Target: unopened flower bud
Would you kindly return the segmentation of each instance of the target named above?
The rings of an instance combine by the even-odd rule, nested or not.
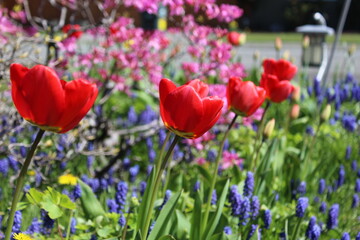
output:
[[[321,115],[321,121],[326,121],[330,118],[331,112],[331,105],[329,104],[328,103],[322,112]]]
[[[290,114],[291,119],[295,119],[298,118],[300,111],[300,106],[298,104],[294,104],[292,107]]]
[[[275,40],[275,48],[277,51],[281,50],[282,46],[282,41],[280,37],[276,37]]]
[[[260,56],[260,52],[257,50],[256,49],[253,55],[254,62],[255,61],[257,61],[258,60]]]
[[[290,60],[290,51],[289,50],[285,50],[283,54],[283,59],[288,60]]]
[[[274,129],[275,125],[275,120],[274,118],[269,121],[268,122],[265,127],[263,133],[264,138],[266,139],[270,137]]]
[[[303,39],[302,46],[304,49],[308,48],[310,44],[310,37],[307,35],[305,35]]]
[[[295,86],[293,91],[292,94],[291,99],[296,102],[299,101],[300,97],[300,87]]]
[[[356,50],[356,44],[351,44],[348,49],[348,55],[351,56],[353,55]]]

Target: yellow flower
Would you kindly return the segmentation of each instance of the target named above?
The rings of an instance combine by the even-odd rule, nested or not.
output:
[[[77,184],[77,180],[78,178],[71,174],[67,174],[60,176],[58,179],[59,184],[64,185],[75,185]]]
[[[33,240],[30,236],[22,233],[14,233],[13,235],[13,239],[18,240]]]

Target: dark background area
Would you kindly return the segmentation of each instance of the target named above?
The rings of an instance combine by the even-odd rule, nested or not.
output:
[[[224,3],[231,4],[236,4],[244,10],[244,15],[237,20],[241,30],[280,32],[295,31],[295,28],[301,25],[314,23],[313,15],[316,11],[322,13],[326,20],[328,26],[336,29],[345,0],[216,0],[218,4]],[[360,32],[360,0],[352,0],[348,16],[344,28],[344,32]],[[35,15],[41,15],[46,18],[57,18],[59,15],[59,11],[51,6],[47,1],[41,0],[30,0],[32,11]],[[119,7],[119,15],[128,16],[134,18],[136,26],[141,26],[141,13],[137,12],[136,9]],[[14,4],[16,0],[0,0],[5,7],[11,8]],[[94,6],[90,6],[93,10],[94,16],[99,18],[100,14]],[[207,21],[206,24],[213,25],[218,25],[218,23],[211,21]],[[181,19],[175,19],[175,23],[169,23],[170,26],[176,25],[176,21],[181,21]],[[81,15],[74,13],[77,20],[81,19]],[[221,24],[222,28],[227,25]]]

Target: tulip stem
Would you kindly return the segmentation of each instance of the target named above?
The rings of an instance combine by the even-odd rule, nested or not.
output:
[[[211,206],[211,200],[212,192],[214,191],[217,177],[218,173],[218,169],[219,167],[224,145],[230,131],[230,130],[234,124],[238,116],[236,113],[235,115],[228,127],[220,144],[220,147],[217,155],[216,158],[214,171],[212,175],[212,180],[208,194],[208,197],[205,211],[204,216],[202,223],[202,228],[201,230],[202,234],[205,234],[205,229],[208,219]]]
[[[141,230],[141,235],[143,239],[147,239],[148,229],[149,229],[154,205],[156,198],[158,194],[158,191],[161,180],[162,174],[172,153],[175,146],[180,139],[180,136],[176,135],[170,146],[163,160],[162,159],[162,153],[157,162],[156,167],[160,166],[159,170],[155,169],[156,170],[155,181],[151,186],[149,186],[151,189],[150,194],[151,192],[150,198],[150,202],[148,211],[146,217],[145,223],[142,229]],[[167,141],[165,141],[163,146],[163,150],[165,148],[164,146],[166,145]],[[143,199],[146,201],[149,199]]]
[[[19,176],[17,180],[16,187],[14,195],[12,202],[6,230],[5,236],[5,240],[10,240],[14,221],[14,218],[18,202],[23,189],[24,183],[28,168],[31,162],[32,158],[39,143],[45,131],[41,129],[40,128],[33,143],[28,153],[27,154],[25,161],[21,169]]]
[[[269,109],[270,103],[271,102],[267,101],[264,110],[263,114],[261,118],[259,126],[257,130],[257,133],[256,138],[254,144],[254,150],[252,154],[251,155],[250,161],[252,161],[248,164],[250,164],[250,169],[256,168],[256,166],[253,166],[254,159],[255,155],[260,149],[260,148],[256,146],[258,145],[260,140],[262,131],[263,131],[265,119],[266,114],[268,109]],[[262,144],[262,142],[259,143]]]

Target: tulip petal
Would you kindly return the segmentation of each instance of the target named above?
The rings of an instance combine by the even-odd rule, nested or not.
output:
[[[163,106],[164,122],[179,131],[186,132],[193,132],[196,126],[197,126],[203,115],[203,105],[201,100],[199,96],[194,89],[195,88],[185,85],[184,85],[169,93],[165,99]]]
[[[293,85],[290,82],[286,81],[280,81],[279,83],[274,86],[270,89],[270,97],[271,101],[278,103],[283,101],[287,99],[294,89]]]
[[[22,85],[24,75],[29,71],[29,69],[19,64],[12,64],[10,67],[10,75],[11,83],[12,97],[15,107],[17,108],[19,113],[23,118],[28,119],[28,120],[32,118],[32,114],[28,103],[24,97],[21,90],[20,91],[18,86]]]
[[[68,82],[62,81],[64,89],[65,95],[65,109],[62,115],[57,124],[57,125],[61,127],[60,133],[63,133],[75,127],[86,114],[90,109],[94,103],[96,99],[98,91],[95,85],[90,83],[83,79],[79,79]]]
[[[196,79],[187,83],[186,85],[193,87],[198,94],[199,94],[200,98],[203,98],[207,96],[209,91],[208,86],[208,85],[198,79]]]
[[[22,92],[24,98],[28,103],[30,107],[32,114],[32,119],[29,120],[38,125],[56,126],[56,124],[62,113],[64,109],[64,102],[65,102],[63,89],[59,79],[55,72],[50,68],[41,65],[37,65],[28,71],[28,73],[23,77],[23,81],[20,87],[18,84],[18,90]]]
[[[194,138],[199,137],[201,136],[211,128],[218,120],[221,115],[222,111],[221,112],[224,103],[220,98],[216,97],[207,97],[203,99],[202,100],[203,108],[204,112],[203,116],[196,129]]]

